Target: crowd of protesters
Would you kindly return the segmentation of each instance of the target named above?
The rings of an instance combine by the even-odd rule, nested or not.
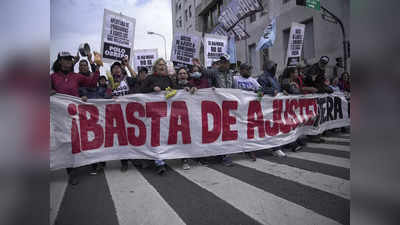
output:
[[[230,64],[228,55],[220,57],[218,61],[214,61],[211,68],[205,68],[198,59],[193,59],[193,65],[189,67],[180,67],[172,72],[168,71],[167,62],[161,57],[154,62],[151,75],[146,67],[138,68],[137,74],[125,58],[119,62],[113,63],[106,75],[100,75],[99,69],[101,62],[93,62],[91,53],[87,53],[87,59],[80,59],[79,54],[75,56],[68,52],[60,52],[52,67],[52,72],[50,82],[50,95],[57,93],[79,97],[84,101],[91,99],[109,99],[131,94],[140,93],[160,92],[169,89],[181,89],[195,95],[198,89],[207,88],[233,88],[251,92],[257,92],[260,96],[267,95],[273,97],[281,93],[285,95],[294,95],[320,93],[332,93],[336,91],[350,92],[350,73],[344,72],[340,77],[326,78],[325,69],[329,61],[328,57],[322,56],[318,62],[309,66],[301,63],[294,67],[288,67],[284,69],[283,73],[277,76],[277,64],[272,61],[264,61],[263,73],[258,76],[252,73],[252,66],[246,63]],[[136,166],[144,168],[154,167],[157,173],[161,175],[167,172],[165,160],[133,160],[123,159],[121,163],[121,172],[127,172],[130,161]],[[270,149],[273,155],[279,157],[285,157],[284,148],[295,152],[299,151],[305,144],[304,140],[316,142],[323,142],[319,135],[302,137],[290,144]],[[220,156],[181,160],[183,169],[190,169],[189,161],[194,161],[202,165],[207,166],[210,160],[220,162],[226,166],[233,166],[232,158],[229,154]],[[78,183],[77,168],[67,168],[70,184],[74,185]],[[105,161],[90,165],[90,173],[95,174],[102,171],[106,165]],[[246,156],[252,161],[256,161],[256,155],[252,152],[247,152]],[[75,63],[79,63],[79,73],[74,72]]]

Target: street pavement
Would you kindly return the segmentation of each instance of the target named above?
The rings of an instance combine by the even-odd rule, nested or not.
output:
[[[51,172],[50,192],[50,223],[57,225],[181,225],[246,225],[259,224],[282,225],[313,225],[350,224],[350,134],[340,133],[322,137],[326,142],[321,144],[308,142],[306,147],[295,153],[287,150],[288,157],[280,158],[272,156],[268,150],[256,151],[257,161],[251,161],[242,154],[234,154],[234,167],[226,167],[217,163],[211,163],[207,167],[190,160],[191,170],[182,170],[180,160],[167,160],[168,168],[167,174],[163,176],[157,175],[154,170],[137,168],[130,164],[129,170],[123,174],[120,170],[120,161],[107,162],[105,172],[90,176],[86,167],[80,169],[79,184],[75,186],[68,185],[66,171],[62,170]]]

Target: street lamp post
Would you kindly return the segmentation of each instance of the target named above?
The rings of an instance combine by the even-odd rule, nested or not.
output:
[[[158,33],[152,32],[153,31],[148,31],[147,34],[152,35],[156,35],[162,37],[164,41],[164,45],[165,55],[165,60],[167,60],[166,47],[166,40],[164,36]]]
[[[346,35],[344,26],[341,20],[335,15],[327,9],[325,7],[321,6],[321,8],[323,11],[324,12],[328,14],[329,15],[323,14],[322,13],[322,18],[328,22],[337,23],[339,24],[342,32],[343,46],[343,53],[344,71],[348,73],[348,69],[347,60],[350,55],[350,44],[348,40]],[[331,20],[329,19],[333,19],[333,21]]]

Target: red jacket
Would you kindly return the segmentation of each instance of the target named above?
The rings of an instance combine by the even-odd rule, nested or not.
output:
[[[74,96],[79,97],[79,87],[96,87],[98,79],[99,79],[99,72],[94,72],[92,76],[90,77],[84,76],[84,75],[71,72],[66,75],[64,73],[60,72],[56,72],[56,73],[51,74],[51,81],[52,87],[57,93],[70,95]]]

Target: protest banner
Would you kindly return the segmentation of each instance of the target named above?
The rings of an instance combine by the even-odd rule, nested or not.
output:
[[[69,167],[76,167],[102,161],[125,159],[162,159],[193,158],[253,151],[275,147],[294,142],[300,135],[314,135],[319,134],[326,130],[350,125],[350,110],[349,103],[343,93],[286,96],[281,94],[275,97],[264,96],[260,99],[255,93],[237,89],[199,89],[194,96],[185,91],[179,90],[174,97],[166,99],[163,93],[137,94],[123,96],[117,99],[90,99],[86,102],[82,102],[79,97],[57,94],[50,97],[50,166],[51,170]]]
[[[228,38],[227,36],[223,36],[215,35],[205,34],[204,41],[204,46],[205,66],[207,67],[211,66],[213,61],[219,60],[219,58],[225,54],[227,54],[228,48]]]
[[[171,57],[171,61],[178,63],[189,65],[193,65],[192,60],[194,58],[199,58],[200,42],[201,38],[195,35],[191,35],[175,34],[174,37],[172,48]]]
[[[134,50],[134,64],[136,71],[140,71],[139,70],[140,67],[144,67],[148,69],[149,73],[151,73],[153,64],[158,57],[158,49],[137,49],[139,50]]]
[[[107,63],[112,63],[115,61],[120,61],[124,57],[128,57],[129,61],[133,58],[131,57],[134,44],[135,25],[136,21],[135,18],[130,17],[105,9],[104,8],[103,26],[102,30],[101,45],[101,50],[103,61]]]
[[[300,62],[302,51],[304,36],[305,26],[306,25],[293,22],[291,26],[290,34],[288,44],[286,60],[286,66],[291,67],[291,66],[295,66]]]

